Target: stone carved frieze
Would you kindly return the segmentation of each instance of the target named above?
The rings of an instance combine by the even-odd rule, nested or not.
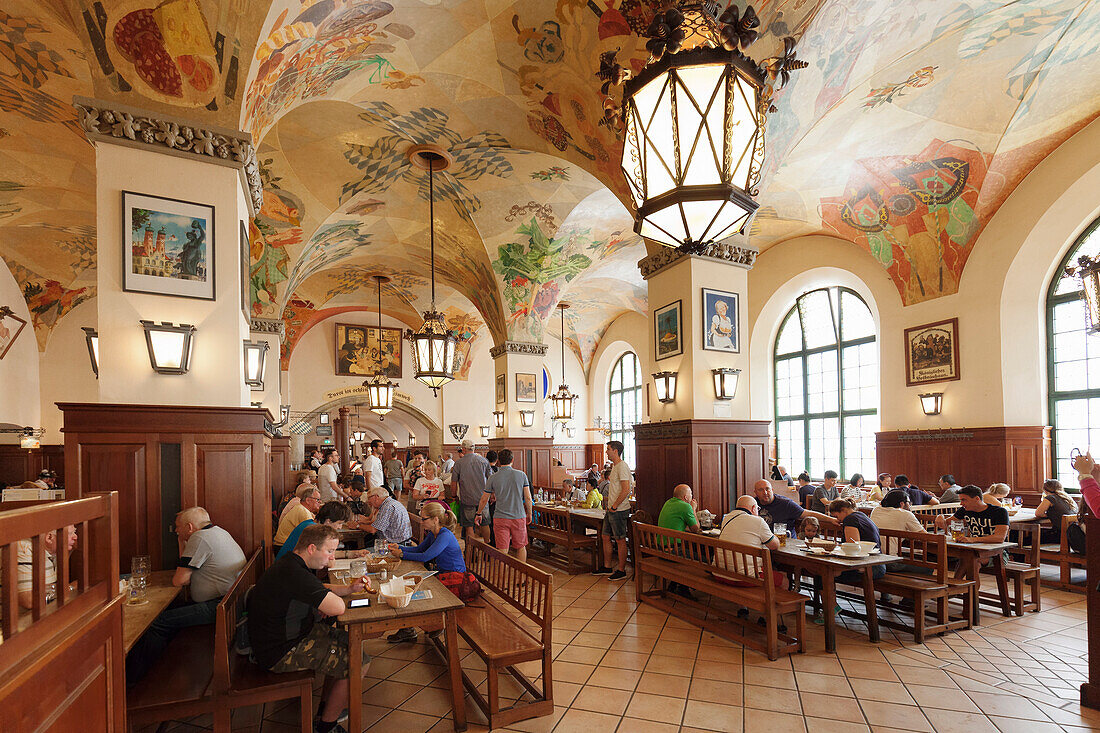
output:
[[[644,258],[637,263],[644,279],[648,279],[662,270],[686,257],[699,257],[749,269],[754,265],[758,253],[757,249],[741,244],[725,242],[708,244],[700,254],[688,254],[677,249],[664,246],[655,253]]]
[[[522,354],[541,356],[545,356],[549,347],[545,344],[529,342],[505,341],[504,343],[490,348],[490,356],[495,359],[502,355],[507,353]]]

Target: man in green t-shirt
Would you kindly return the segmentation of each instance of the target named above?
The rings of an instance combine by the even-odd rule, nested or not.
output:
[[[681,484],[674,487],[673,494],[664,504],[658,517],[658,527],[684,532],[697,533],[701,532],[695,512],[697,505],[692,496],[692,490],[687,484]],[[687,587],[675,582],[670,582],[669,591],[686,598],[693,599],[691,592]]]

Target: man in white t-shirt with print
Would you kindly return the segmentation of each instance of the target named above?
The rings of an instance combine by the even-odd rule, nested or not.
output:
[[[344,493],[337,483],[337,471],[336,464],[338,460],[338,453],[334,449],[325,454],[322,464],[318,472],[318,487],[322,504],[340,498],[346,498]]]
[[[606,444],[609,459],[612,463],[605,503],[606,511],[601,532],[604,566],[593,573],[599,575],[609,575],[609,580],[616,581],[626,578],[625,568],[627,553],[627,537],[630,530],[630,500],[633,478],[630,467],[622,458],[624,447],[621,441],[613,440]],[[612,539],[618,550],[618,564],[617,569],[612,570]]]

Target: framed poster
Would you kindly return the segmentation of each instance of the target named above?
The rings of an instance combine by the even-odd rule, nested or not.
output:
[[[4,306],[0,308],[0,359],[3,359],[6,354],[27,324],[27,321],[15,315],[13,310],[10,307]]]
[[[904,333],[906,374],[906,385],[911,386],[960,379],[960,364],[958,338],[958,318],[946,320],[906,329]]]
[[[655,339],[655,361],[670,357],[679,355],[683,353],[682,335],[682,301],[677,300],[654,311]]]
[[[250,270],[251,258],[247,224],[241,219],[239,228],[240,250],[241,290],[241,309],[246,319],[250,319],[251,315]]]
[[[496,376],[495,387],[495,401],[498,405],[506,402],[506,375],[502,374]]]
[[[702,339],[703,349],[731,353],[739,353],[739,297],[737,293],[702,288]]]
[[[525,373],[516,373],[516,401],[533,403],[537,401],[536,377],[535,374]]]
[[[210,205],[131,192],[123,191],[123,291],[215,300],[214,207]]]
[[[402,329],[337,323],[335,343],[336,376],[374,376],[380,363],[384,375],[391,379],[400,379],[402,374]]]

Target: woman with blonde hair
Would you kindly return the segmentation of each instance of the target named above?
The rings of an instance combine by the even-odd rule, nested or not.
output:
[[[983,501],[988,504],[1000,507],[1004,506],[1005,500],[1011,492],[1011,488],[1006,483],[993,483],[983,495]]]
[[[1062,520],[1064,516],[1077,514],[1078,510],[1077,502],[1067,494],[1059,481],[1054,479],[1047,479],[1042,486],[1043,497],[1035,511],[1036,518],[1046,518],[1050,520],[1051,527],[1041,529],[1041,543],[1061,543],[1061,536]]]
[[[437,474],[437,467],[434,462],[429,461],[423,464],[423,475],[416,481],[412,491],[412,499],[420,501],[442,497],[443,487],[442,479]]]

